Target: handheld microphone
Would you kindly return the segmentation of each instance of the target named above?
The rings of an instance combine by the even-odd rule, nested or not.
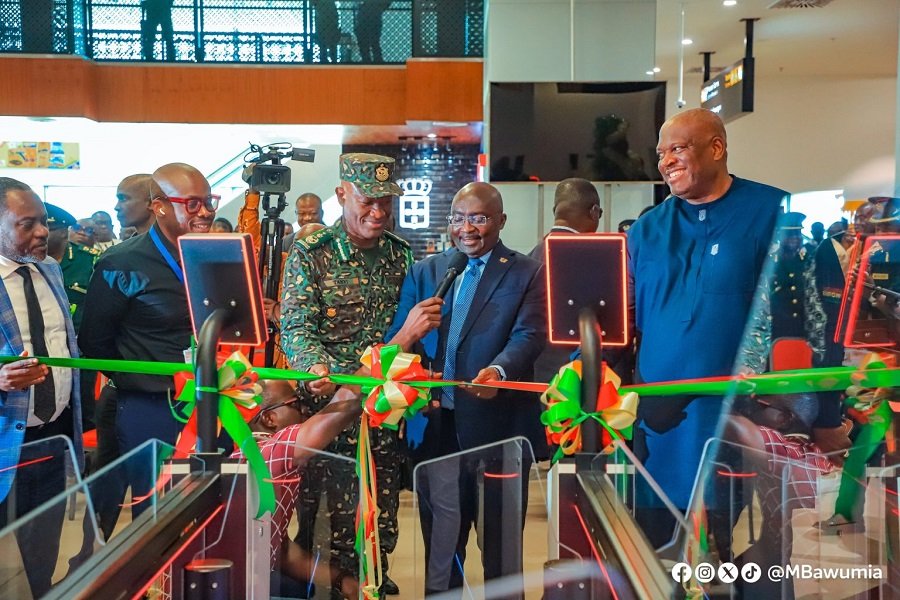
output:
[[[452,286],[456,278],[465,268],[468,263],[468,259],[467,255],[461,252],[457,252],[452,255],[445,275],[435,290],[434,297],[443,298]]]

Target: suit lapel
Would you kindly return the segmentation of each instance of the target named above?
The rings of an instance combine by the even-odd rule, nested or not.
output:
[[[42,263],[36,263],[36,266],[43,276],[53,294],[62,313],[67,333],[67,345],[72,357],[78,357],[77,348],[75,342],[75,335],[71,320],[64,317],[70,312],[70,305],[63,289],[59,284],[58,273],[54,272],[46,265]]]
[[[477,318],[515,261],[515,257],[509,249],[505,247],[502,243],[498,242],[491,255],[489,262],[485,267],[460,334],[460,345],[467,336]]]
[[[6,287],[2,280],[0,280],[0,314],[0,330],[6,339],[7,346],[11,348],[18,353],[24,350],[20,332],[13,307],[12,307]]]

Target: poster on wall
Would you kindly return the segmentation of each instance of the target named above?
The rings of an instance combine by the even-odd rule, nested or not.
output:
[[[78,143],[56,142],[22,142],[0,141],[0,168],[30,168],[53,169],[80,169],[80,151]]]

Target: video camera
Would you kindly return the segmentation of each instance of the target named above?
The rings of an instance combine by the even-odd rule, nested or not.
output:
[[[250,143],[250,149],[244,157],[245,166],[242,178],[253,188],[263,194],[274,194],[283,195],[291,190],[291,172],[290,167],[281,164],[282,159],[306,162],[315,162],[315,149],[295,148],[288,142],[283,142],[262,146]]]

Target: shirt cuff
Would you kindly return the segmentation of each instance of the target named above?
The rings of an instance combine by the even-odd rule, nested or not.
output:
[[[490,365],[489,368],[493,368],[497,370],[497,371],[500,376],[500,380],[502,381],[506,381],[507,379],[506,373],[504,369],[499,365]]]

